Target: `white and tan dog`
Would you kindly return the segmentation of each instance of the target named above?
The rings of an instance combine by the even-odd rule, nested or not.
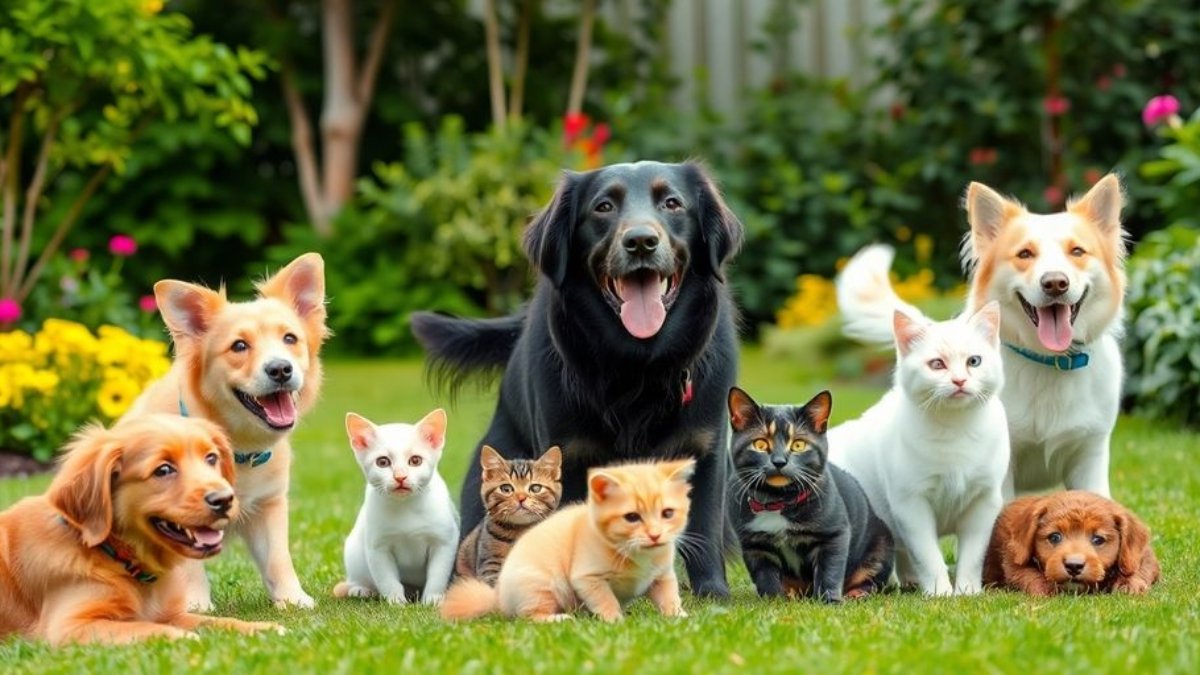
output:
[[[1010,469],[1004,490],[1008,499],[1016,492],[1040,491],[1061,485],[1109,496],[1109,444],[1118,413],[1123,370],[1119,344],[1123,316],[1125,236],[1119,220],[1124,198],[1118,177],[1110,173],[1060,213],[1036,214],[979,183],[970,183],[965,202],[971,230],[963,243],[963,261],[970,274],[971,288],[966,312],[973,313],[993,299],[1000,303],[1005,383],[1001,396],[1007,415],[1012,449]],[[890,343],[892,310],[905,306],[886,282],[891,254],[877,255],[873,266],[857,265],[858,273],[873,275],[881,292],[872,297],[842,297],[845,284],[839,283],[839,304],[846,319],[845,332],[852,337],[878,343]],[[871,285],[856,279],[854,288]]]
[[[276,606],[313,607],[313,599],[301,587],[288,548],[288,487],[292,452],[288,439],[299,417],[315,404],[323,377],[318,352],[327,336],[323,260],[316,252],[300,256],[275,275],[257,285],[258,296],[250,302],[228,302],[223,288],[217,291],[181,281],[164,280],[155,284],[156,301],[174,342],[175,356],[171,371],[142,394],[126,417],[162,411],[207,419],[221,426],[232,442],[236,461],[236,490],[242,513],[230,528],[243,537]],[[188,605],[199,612],[212,610],[210,588],[202,564],[189,563]]]

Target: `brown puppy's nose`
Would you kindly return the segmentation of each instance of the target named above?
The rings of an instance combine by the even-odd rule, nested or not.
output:
[[[215,513],[224,514],[228,512],[232,506],[234,498],[234,492],[230,489],[209,491],[205,496],[205,501]]]
[[[1064,566],[1068,574],[1072,577],[1076,577],[1080,575],[1085,567],[1085,563],[1082,558],[1070,557],[1064,560]]]
[[[659,244],[659,237],[657,232],[651,227],[647,225],[636,225],[627,229],[622,235],[622,245],[628,253],[636,255],[645,255],[655,251]]]
[[[1061,272],[1047,272],[1041,278],[1040,283],[1043,291],[1047,296],[1054,297],[1058,297],[1066,293],[1069,288],[1069,280],[1065,274]]]

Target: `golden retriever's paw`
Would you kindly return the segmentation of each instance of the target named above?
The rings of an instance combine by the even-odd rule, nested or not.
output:
[[[298,590],[294,593],[278,596],[274,598],[274,606],[278,609],[288,609],[292,608],[303,609],[313,609],[316,605],[314,599],[302,590]]]
[[[1124,593],[1134,595],[1139,595],[1147,593],[1151,585],[1142,579],[1134,577],[1119,578],[1113,585],[1113,590],[1120,593]]]

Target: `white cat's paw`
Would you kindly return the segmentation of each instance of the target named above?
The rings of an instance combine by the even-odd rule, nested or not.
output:
[[[375,596],[376,594],[374,590],[364,586],[352,585],[347,591],[347,596],[357,598],[369,598]]]
[[[384,599],[390,604],[397,605],[405,605],[408,601],[404,591],[400,590],[384,594],[383,595]]]
[[[979,583],[970,581],[956,583],[954,593],[957,595],[975,595],[980,593],[982,589]]]
[[[423,593],[421,600],[423,604],[434,606],[440,605],[445,593],[435,592],[433,593]]]
[[[954,588],[951,583],[948,576],[943,576],[935,579],[932,585],[923,586],[923,590],[926,595],[940,597],[949,596],[953,594]]]
[[[274,598],[274,604],[277,609],[286,609],[290,608],[307,609],[313,609],[316,605],[314,599],[301,589],[296,589],[296,591],[286,594],[280,594]]]

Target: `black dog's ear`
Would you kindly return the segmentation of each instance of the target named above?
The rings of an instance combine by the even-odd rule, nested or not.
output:
[[[707,251],[707,258],[700,261],[702,266],[706,264],[710,273],[721,282],[725,281],[722,270],[723,263],[740,248],[743,238],[743,225],[726,205],[715,184],[702,166],[690,161],[686,165],[691,181],[695,188],[701,240]]]
[[[552,200],[529,225],[524,235],[524,247],[529,260],[544,274],[549,278],[556,288],[561,287],[565,279],[569,260],[570,246],[576,219],[576,199],[582,179],[582,173],[564,172]]]

